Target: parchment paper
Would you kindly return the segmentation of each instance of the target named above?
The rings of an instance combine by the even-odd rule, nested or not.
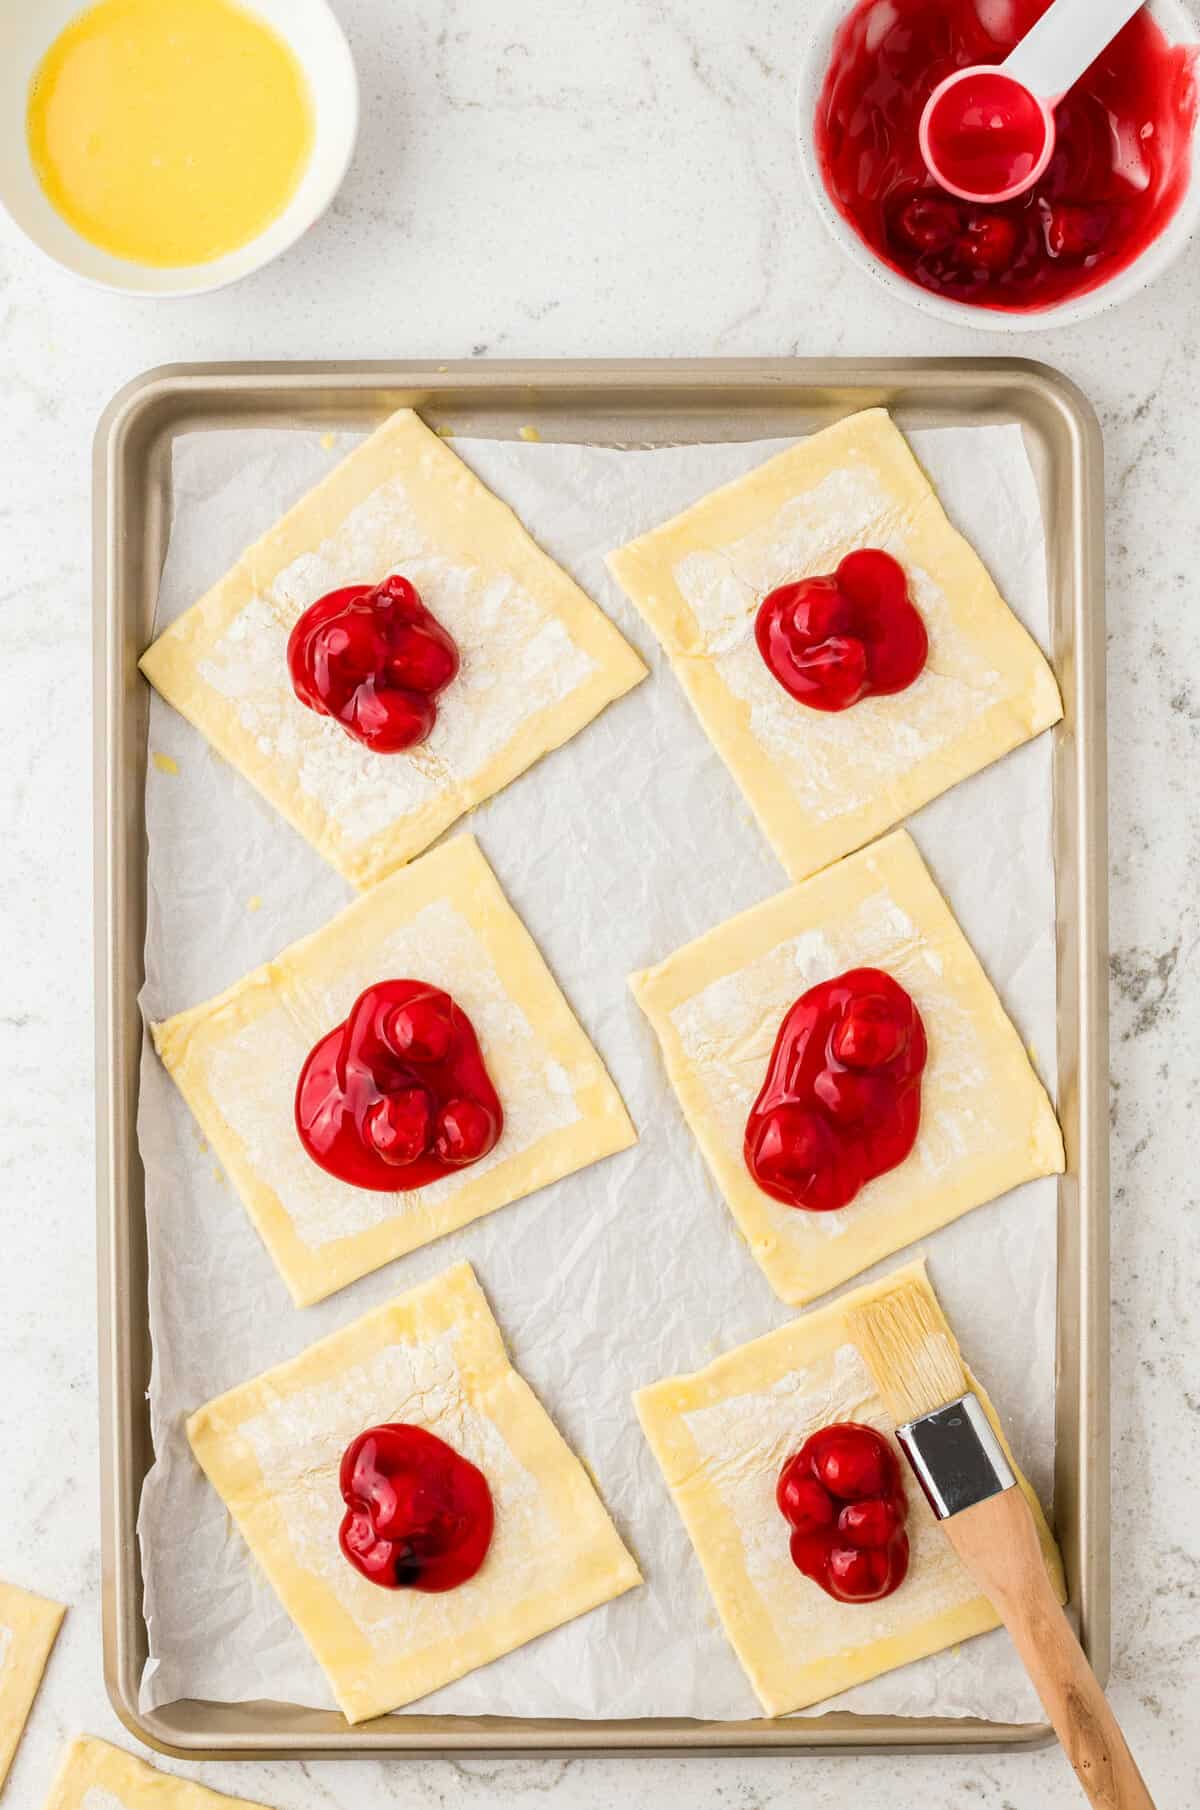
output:
[[[421,1701],[420,1711],[529,1716],[745,1718],[759,1713],[630,1405],[635,1386],[693,1367],[789,1318],[741,1243],[668,1087],[654,1038],[628,992],[625,977],[787,882],[645,627],[605,574],[602,554],[766,458],[782,441],[635,451],[462,439],[454,446],[615,620],[652,666],[651,678],[469,820],[491,862],[613,1074],[640,1132],[639,1145],[371,1275],[317,1307],[296,1311],[244,1212],[151,1050],[143,1056],[139,1128],[146,1173],[153,1369],[150,1396],[157,1459],[144,1488],[140,1520],[150,1654],[141,1693],[145,1708],[183,1697],[333,1705],[322,1675],[191,1457],[182,1427],[187,1412],[464,1256],[476,1266],[518,1366],[588,1465],[646,1576],[646,1585]],[[146,1017],[157,1019],[206,998],[332,915],[348,898],[347,885],[156,695],[151,706]],[[1055,1019],[1049,741],[1045,736],[928,806],[910,827],[1052,1087]],[[977,1211],[924,1243],[938,1291],[1043,1500],[1052,1486],[1055,1184],[1042,1181]],[[200,595],[250,542],[355,443],[354,437],[256,430],[190,434],[175,444],[173,530],[158,603],[160,629]],[[916,451],[1021,618],[1046,642],[1045,551],[1037,492],[1016,426],[914,433]],[[825,1708],[1033,1719],[1037,1705],[1002,1635],[993,1634],[858,1688]]]

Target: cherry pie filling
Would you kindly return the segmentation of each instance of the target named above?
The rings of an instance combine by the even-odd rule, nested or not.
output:
[[[781,1023],[764,1081],[747,1121],[743,1156],[751,1176],[768,1195],[792,1207],[821,1213],[847,1206],[867,1182],[897,1166],[911,1153],[920,1125],[921,1079],[928,1055],[921,1014],[905,989],[883,970],[861,967],[812,987],[793,1004]]]
[[[910,1544],[904,1527],[908,1513],[897,1456],[885,1437],[869,1426],[849,1422],[832,1424],[811,1435],[782,1468],[775,1493],[779,1510],[791,1528],[790,1549],[793,1564],[830,1596],[844,1603],[875,1602],[893,1593],[906,1578]]]
[[[388,1192],[414,1190],[477,1162],[495,1146],[503,1127],[503,1111],[486,1066],[472,1021],[447,992],[416,979],[377,982],[360,995],[346,1020],[319,1041],[303,1065],[295,1096],[295,1118],[301,1141],[312,1160],[340,1180],[362,1188]]]
[[[910,599],[903,569],[893,557],[879,549],[860,549],[844,557],[833,575],[812,577],[778,587],[765,597],[757,614],[755,631],[758,648],[769,670],[790,695],[810,708],[827,712],[842,712],[869,695],[890,695],[908,688],[922,672],[928,653],[928,637],[922,617]]]
[[[437,1436],[415,1425],[390,1423],[360,1433],[343,1454],[339,1477],[340,1490],[347,1507],[339,1530],[339,1544],[347,1561],[371,1582],[385,1588],[445,1592],[469,1580],[482,1566],[494,1531],[494,1508],[490,1488],[482,1472]]]
[[[424,605],[414,585],[395,574],[375,586],[355,585],[332,591],[314,602],[297,621],[288,640],[287,657],[293,688],[300,701],[315,712],[335,719],[348,734],[379,755],[400,752],[426,741],[437,719],[437,697],[456,676],[460,663],[459,649],[451,636]]]

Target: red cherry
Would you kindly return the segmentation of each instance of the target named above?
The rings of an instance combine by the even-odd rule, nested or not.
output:
[[[893,1461],[880,1435],[868,1428],[848,1424],[834,1429],[814,1456],[814,1467],[818,1478],[830,1494],[850,1503],[879,1495],[890,1487],[893,1471]]]
[[[960,210],[954,202],[938,196],[918,194],[910,198],[901,209],[897,217],[898,230],[913,248],[923,253],[944,251],[954,242],[960,231]]]
[[[834,1594],[848,1601],[863,1601],[876,1600],[887,1592],[889,1565],[886,1552],[879,1549],[860,1549],[835,1545],[830,1550],[828,1563],[830,1580]]]
[[[899,1009],[900,1002],[876,994],[856,993],[847,1002],[843,1014],[832,1035],[831,1046],[838,1061],[854,1069],[870,1071],[882,1068],[901,1054],[908,1044],[908,1024]]]
[[[881,605],[899,608],[907,603],[908,587],[904,570],[892,556],[876,548],[858,548],[844,556],[837,568],[835,581],[840,592],[856,607],[852,612],[856,617],[865,605],[870,611]]]
[[[867,651],[862,641],[852,636],[832,636],[809,648],[795,662],[796,668],[826,700],[826,708],[838,710],[847,708],[865,695],[867,688]]]
[[[856,1549],[835,1544],[830,1548],[826,1589],[837,1599],[851,1603],[878,1601],[894,1592],[907,1576],[910,1552],[906,1532],[897,1531],[885,1546],[866,1549]]]
[[[832,1165],[834,1152],[830,1127],[820,1115],[798,1104],[784,1102],[767,1114],[761,1122],[754,1151],[753,1172],[763,1184],[790,1187],[800,1191],[810,1188],[821,1174]]]
[[[852,624],[852,611],[837,577],[803,581],[797,585],[782,587],[776,595],[781,599],[780,625],[798,657],[811,646],[839,636],[848,631]]]
[[[432,1105],[428,1091],[413,1086],[380,1098],[367,1109],[364,1127],[371,1148],[384,1162],[396,1166],[409,1165],[429,1149],[431,1139]]]
[[[828,1493],[797,1455],[783,1467],[777,1487],[777,1504],[787,1520],[798,1533],[812,1533],[832,1530],[835,1518],[834,1504]]]
[[[1016,222],[1006,215],[992,213],[972,215],[959,242],[960,254],[965,262],[990,274],[997,274],[1009,269],[1015,260],[1019,236]]]
[[[370,1515],[363,1511],[349,1511],[344,1518],[340,1530],[340,1541],[344,1554],[370,1581],[389,1586],[394,1573],[395,1559],[394,1547],[391,1542],[378,1536]]]
[[[1047,250],[1052,258],[1081,260],[1099,251],[1105,243],[1111,224],[1108,209],[1100,206],[1086,207],[1064,202],[1055,202],[1044,209],[1044,236]]]
[[[885,1079],[857,1073],[839,1068],[826,1068],[819,1072],[813,1083],[814,1095],[840,1128],[863,1127],[881,1123],[889,1117],[894,1104],[894,1091]]]
[[[839,1540],[846,1545],[857,1548],[884,1547],[901,1525],[901,1518],[891,1497],[877,1496],[848,1503],[838,1515],[837,1528]]]
[[[789,1550],[792,1561],[798,1570],[827,1589],[829,1557],[831,1548],[831,1535],[829,1531],[808,1532],[797,1530],[790,1535]]]
[[[497,1136],[495,1121],[484,1105],[470,1099],[454,1099],[447,1103],[440,1112],[434,1150],[439,1159],[448,1165],[459,1166],[476,1161],[494,1146]]]
[[[837,710],[847,708],[863,695],[867,681],[867,654],[861,642],[851,631],[853,622],[848,600],[835,577],[812,579],[778,588],[763,601],[756,630],[761,652],[774,673],[798,699],[824,709]]]
[[[438,715],[434,699],[415,690],[377,689],[373,680],[357,689],[351,706],[350,721],[358,739],[377,753],[399,752],[419,744],[428,738]]]
[[[313,635],[311,657],[327,688],[353,687],[372,675],[375,669],[377,650],[375,634],[369,617],[362,613],[347,612],[322,625]]]
[[[417,588],[401,574],[391,574],[375,587],[373,601],[375,609],[384,621],[392,628],[421,621],[428,615]]]
[[[456,674],[458,667],[457,653],[446,637],[436,638],[415,625],[402,628],[393,643],[393,649],[385,664],[388,678],[393,685],[431,694],[443,689]]]
[[[386,1028],[387,1043],[398,1056],[419,1063],[438,1063],[445,1060],[451,1046],[453,1031],[450,1016],[438,996],[427,994],[416,997],[390,1014]]]

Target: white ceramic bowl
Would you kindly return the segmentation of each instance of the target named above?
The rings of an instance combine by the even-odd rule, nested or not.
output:
[[[29,156],[26,123],[29,90],[39,62],[63,28],[84,9],[87,0],[0,0],[0,204],[35,246],[67,270],[93,284],[125,294],[157,297],[194,295],[220,288],[253,272],[287,249],[320,217],[339,188],[351,158],[357,134],[359,106],[357,76],[345,35],[325,0],[242,0],[248,9],[273,27],[294,51],[307,77],[314,111],[314,143],[306,169],[288,206],[263,232],[240,247],[205,263],[161,269],[111,255],[83,239],[57,212],[43,191]]]
[[[849,13],[854,0],[815,0],[802,45],[797,99],[799,151],[810,197],[826,227],[848,257],[898,299],[939,319],[996,333],[1046,331],[1090,318],[1141,291],[1177,259],[1200,225],[1200,128],[1193,137],[1190,184],[1177,210],[1162,233],[1135,260],[1095,290],[1044,309],[1017,313],[960,302],[931,293],[882,262],[841,215],[828,194],[817,159],[813,123],[837,25]],[[1197,39],[1196,21],[1180,0],[1150,0],[1149,10],[1171,43],[1191,43]]]

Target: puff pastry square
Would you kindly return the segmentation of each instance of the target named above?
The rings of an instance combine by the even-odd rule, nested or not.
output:
[[[321,930],[298,942],[215,998],[152,1027],[155,1046],[250,1213],[298,1306],[312,1304],[382,1264],[635,1142],[637,1136],[611,1080],[475,842],[462,835],[360,896]],[[376,1193],[341,1182],[314,1164],[301,1145],[294,1123],[294,1090],[303,1064],[317,1039],[342,1021],[365,986],[389,978],[418,978],[450,991],[472,1020],[506,1116],[502,1136],[490,1154],[461,1172],[409,1193]]]
[[[954,1218],[1028,1180],[1063,1169],[1060,1127],[1016,1030],[906,832],[899,831],[711,931],[630,982],[654,1027],[679,1101],[745,1239],[778,1295],[790,1303],[806,1303]],[[883,968],[906,988],[922,1014],[930,1053],[922,1081],[921,1125],[914,1149],[901,1165],[868,1183],[847,1207],[824,1213],[789,1208],[758,1189],[743,1160],[746,1118],[762,1084],[780,1022],[797,997],[819,982],[861,965]]]
[[[610,569],[663,644],[693,706],[791,877],[804,877],[872,839],[954,784],[1055,723],[1062,713],[1056,681],[1038,647],[1008,608],[975,552],[951,524],[909,446],[884,409],[873,409],[850,417],[786,450],[610,556]],[[879,547],[901,562],[930,637],[928,664],[913,686],[895,695],[869,697],[841,713],[823,713],[796,702],[773,677],[757,650],[753,623],[764,596],[783,583],[833,572],[846,554],[861,547]]]
[[[220,582],[162,634],[141,659],[141,669],[153,685],[353,884],[367,887],[429,846],[448,826],[572,736],[645,675],[644,665],[595,604],[538,548],[514,515],[411,410],[400,410],[250,548]],[[402,754],[378,755],[296,700],[285,661],[287,638],[300,613],[329,590],[352,584],[374,584],[396,570],[410,579],[463,654],[461,672],[440,700],[437,725],[423,746]]]
[[[265,1810],[261,1804],[222,1794],[190,1781],[161,1772],[123,1750],[95,1738],[81,1736],[68,1747],[44,1810]]]
[[[0,1582],[0,1787],[2,1791],[65,1612],[65,1607],[10,1584]]]
[[[320,1342],[297,1358],[206,1405],[187,1422],[192,1448],[328,1678],[344,1716],[355,1723],[397,1709],[635,1586],[642,1580],[588,1478],[531,1390],[509,1362],[498,1328],[470,1265],[460,1264]],[[336,1534],[345,1508],[337,1487],[341,1452],[367,1426],[389,1422],[414,1422],[439,1435],[485,1472],[497,1511],[492,1546],[477,1576],[441,1596],[383,1589],[365,1580],[341,1555]]]
[[[720,1357],[703,1370],[648,1386],[634,1397],[639,1418],[697,1553],[724,1628],[768,1716],[783,1716],[999,1625],[999,1619],[945,1539],[917,1483],[904,1466],[911,1562],[905,1581],[892,1596],[871,1604],[840,1604],[792,1566],[788,1527],[776,1506],[775,1493],[780,1468],[812,1432],[836,1421],[856,1421],[891,1435],[892,1426],[869,1372],[847,1329],[845,1313],[909,1281],[925,1286],[934,1312],[958,1350],[926,1278],[924,1262],[917,1262]],[[1065,1596],[1061,1561],[1039,1503],[1014,1463],[1013,1468],[1033,1510],[1047,1559],[1061,1599]],[[995,1411],[975,1379],[971,1382],[1003,1443]]]

